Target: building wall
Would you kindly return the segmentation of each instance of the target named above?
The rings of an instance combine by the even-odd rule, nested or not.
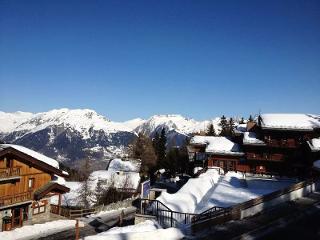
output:
[[[31,190],[33,191],[41,187],[47,183],[51,180],[51,175],[36,168],[37,167],[32,167],[16,159],[10,159],[11,162],[12,160],[11,166],[14,168],[19,167],[20,169],[20,179],[18,180],[13,180],[10,182],[2,183],[2,185],[0,181],[0,196],[8,196],[30,191]],[[2,168],[6,168],[8,158],[4,158],[0,159],[0,169]],[[30,177],[34,179],[34,184],[32,188],[29,188],[29,181]]]

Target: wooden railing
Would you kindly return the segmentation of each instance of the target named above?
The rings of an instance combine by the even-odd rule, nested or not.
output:
[[[294,139],[270,139],[266,138],[265,141],[266,142],[268,146],[274,147],[285,148],[294,148],[298,147],[298,144],[296,140]]]
[[[0,168],[0,179],[4,179],[17,176],[20,176],[20,167],[14,167],[12,168]]]
[[[69,218],[73,219],[76,218],[84,217],[88,215],[96,213],[96,212],[95,208],[87,209],[72,209],[61,206],[60,209],[60,214],[59,211],[59,206],[57,205],[51,204],[51,208],[50,212],[55,214],[63,216]]]
[[[11,205],[17,203],[23,202],[25,201],[32,200],[32,192],[25,192],[21,193],[7,196],[0,197],[0,207],[5,206]]]
[[[246,153],[246,158],[249,160],[256,160],[273,161],[283,161],[284,159],[284,155],[282,154],[275,154],[277,153],[271,154],[267,154],[251,153]]]

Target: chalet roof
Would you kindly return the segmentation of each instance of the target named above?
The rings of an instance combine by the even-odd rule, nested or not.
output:
[[[240,156],[244,154],[240,149],[239,145],[236,143],[232,142],[229,138],[225,137],[207,136],[195,136],[191,138],[190,143],[190,144],[199,145],[205,145],[206,147],[205,152],[208,153],[216,154],[221,155],[238,155]]]
[[[260,117],[260,124],[261,128],[266,129],[280,129],[302,131],[311,131],[317,128],[320,128],[320,116],[313,115],[307,114],[287,114],[279,113],[281,114],[275,113],[277,114],[261,114]]]
[[[245,132],[243,136],[243,144],[246,145],[265,145],[265,142],[262,140],[258,139],[256,133],[254,132]]]
[[[62,194],[70,191],[71,190],[67,187],[63,185],[56,183],[58,182],[51,181],[49,182],[40,188],[38,189],[34,192],[34,196],[35,200],[38,200],[42,198],[47,194],[51,192],[60,193]]]
[[[311,140],[307,142],[312,152],[316,152],[320,151],[320,138],[315,138],[311,139]]]
[[[42,154],[25,147],[19,145],[9,144],[0,144],[0,156],[2,156],[8,153],[11,153],[19,157],[24,160],[32,163],[33,164],[38,166],[43,169],[61,176],[67,176],[67,174],[63,173],[64,172],[59,169],[59,162]]]

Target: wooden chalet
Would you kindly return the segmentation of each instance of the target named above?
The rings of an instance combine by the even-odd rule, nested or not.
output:
[[[296,176],[308,174],[314,160],[320,159],[320,120],[319,116],[300,114],[263,114],[258,117],[256,121],[248,122],[245,129],[242,125],[236,132],[235,136],[229,140],[238,145],[239,151],[244,154],[234,156],[235,161],[230,165],[231,155],[229,155],[223,164],[219,161],[208,162],[213,156],[197,143],[194,139],[196,136],[192,138],[188,147],[190,158],[197,160],[196,155],[203,154],[203,161],[207,162],[207,166],[215,166],[222,167],[225,171],[230,170],[254,173],[260,173],[283,174]],[[222,156],[215,156],[212,158],[217,160]]]
[[[241,164],[241,159],[244,155],[240,148],[239,144],[234,142],[230,139],[226,137],[206,136],[194,136],[191,140],[188,148],[189,156],[189,160],[193,162],[195,167],[211,167],[216,166],[221,168],[225,171],[234,170]]]
[[[52,195],[59,195],[59,201],[61,204],[61,194],[68,192],[70,190],[66,186],[59,184],[57,180],[67,176],[67,173],[60,170],[58,162],[41,154],[27,148],[21,146],[10,144],[0,144],[0,223],[2,231],[9,230],[22,226],[24,222],[50,213],[50,204],[49,200]]]

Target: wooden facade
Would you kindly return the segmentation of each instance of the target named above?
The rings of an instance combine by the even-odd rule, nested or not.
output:
[[[55,175],[65,176],[62,171],[48,164],[15,149],[11,147],[7,147],[0,150],[0,222],[2,226],[2,230],[9,230],[23,225],[23,221],[30,219],[34,215],[46,212],[46,207],[51,205],[46,198],[48,193],[53,194],[62,194],[70,189],[53,182],[52,181]],[[47,185],[50,183],[54,183],[55,187],[48,190]],[[43,193],[40,198],[36,198],[35,193]]]
[[[310,173],[313,161],[320,157],[320,153],[311,153],[307,143],[310,139],[320,137],[320,133],[319,129],[308,130],[296,129],[270,129],[272,128],[264,129],[258,123],[252,122],[248,122],[246,131],[253,132],[256,137],[257,135],[257,142],[245,142],[243,139],[243,133],[239,139],[239,135],[235,136],[232,140],[240,146],[244,156],[224,155],[214,155],[207,153],[204,161],[206,166],[210,167],[213,166],[222,168],[225,171],[237,171],[264,174],[268,173],[270,174],[291,175],[296,176],[300,175],[304,176]],[[193,146],[189,144],[188,149],[190,156],[196,156],[198,151],[201,153],[205,151],[205,146]],[[197,162],[195,157],[192,161]],[[199,162],[197,164],[196,165],[200,166]]]

